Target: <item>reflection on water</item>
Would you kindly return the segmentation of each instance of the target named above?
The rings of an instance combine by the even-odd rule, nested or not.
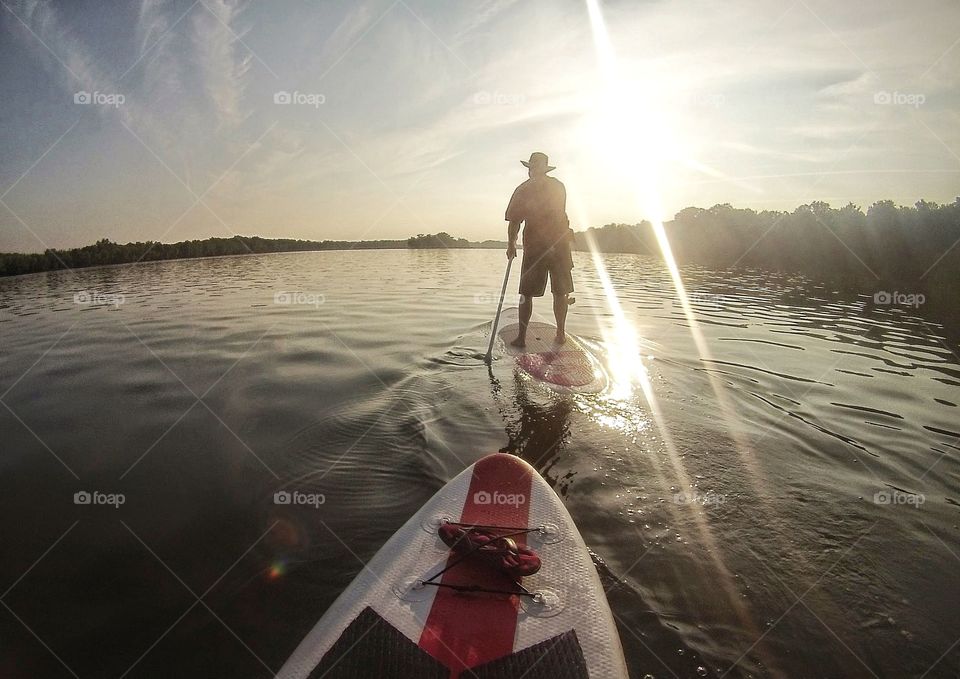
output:
[[[170,262],[25,276],[0,281],[0,411],[5,439],[0,492],[5,590],[3,676],[61,676],[65,666],[84,676],[212,675],[269,676],[378,547],[449,478],[487,453],[502,449],[528,459],[560,493],[596,556],[635,676],[739,676],[920,676],[942,656],[927,676],[955,676],[960,666],[954,596],[960,585],[957,556],[960,363],[938,325],[905,309],[874,306],[793,277],[683,269],[690,308],[708,353],[699,350],[667,272],[653,259],[631,256],[577,257],[577,299],[567,325],[605,364],[614,386],[604,394],[564,396],[537,387],[499,357],[489,371],[481,360],[498,290],[502,252],[373,251],[309,253]],[[79,490],[125,495],[119,507],[73,504]],[[324,502],[276,504],[282,491]]]
[[[561,396],[543,402],[531,391],[539,391],[538,387],[521,372],[517,371],[512,375],[514,398],[514,405],[499,407],[506,421],[505,429],[508,437],[506,445],[500,448],[500,452],[515,454],[524,459],[536,468],[561,497],[565,496],[574,474],[568,470],[561,478],[554,470],[556,463],[561,459],[569,438],[569,421],[573,406],[572,398]],[[504,398],[503,390],[491,371],[492,392],[496,400]]]

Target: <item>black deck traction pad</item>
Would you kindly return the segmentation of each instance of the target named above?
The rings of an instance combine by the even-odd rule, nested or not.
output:
[[[348,626],[310,674],[308,679],[448,679],[451,672],[368,606]],[[589,679],[589,674],[579,641],[573,629],[520,651],[465,671],[460,676],[465,679],[513,679],[522,676],[526,679]]]
[[[468,670],[461,674],[462,678],[479,679],[515,679],[520,676],[526,679],[589,679],[589,674],[579,641],[574,629],[517,652]]]
[[[414,678],[433,679],[448,679],[451,672],[368,606],[352,621],[310,674],[308,679],[375,679],[410,679]]]

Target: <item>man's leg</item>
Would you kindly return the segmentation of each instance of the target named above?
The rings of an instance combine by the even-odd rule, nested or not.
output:
[[[568,306],[567,297],[567,293],[559,293],[555,292],[553,295],[553,307],[557,329],[555,341],[558,343],[564,343],[566,339],[565,334],[565,322]]]
[[[533,302],[533,297],[542,296],[545,290],[548,275],[547,266],[542,252],[525,249],[521,266],[521,276],[519,290],[521,297],[519,308],[519,334],[510,344],[517,347],[525,346],[526,335],[529,322],[532,316]]]
[[[519,333],[517,338],[511,342],[512,345],[520,347],[525,346],[525,340],[528,326],[532,313],[532,297],[528,295],[522,295],[519,307]]]
[[[574,289],[572,275],[572,262],[568,251],[565,258],[560,256],[552,262],[550,273],[551,291],[553,295],[553,307],[557,330],[555,340],[557,344],[562,344],[566,341],[565,324],[569,303],[569,295]]]

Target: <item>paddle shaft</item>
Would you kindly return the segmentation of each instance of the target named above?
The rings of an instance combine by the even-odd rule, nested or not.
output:
[[[509,258],[503,281],[495,318],[494,318],[491,330],[490,339],[485,357],[485,361],[489,364],[491,363],[493,346],[495,341],[503,303],[511,269],[513,258]]]

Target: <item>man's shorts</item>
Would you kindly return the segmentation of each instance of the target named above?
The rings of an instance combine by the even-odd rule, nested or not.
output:
[[[572,273],[572,259],[568,248],[556,247],[545,250],[536,250],[524,248],[521,269],[521,275],[519,287],[519,294],[528,297],[540,297],[544,295],[548,274],[550,278],[552,293],[562,295],[574,292]]]

